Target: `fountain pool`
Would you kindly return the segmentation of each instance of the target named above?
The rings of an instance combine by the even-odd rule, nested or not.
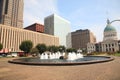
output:
[[[52,66],[50,65],[60,66],[65,65],[63,66],[68,65],[78,65],[89,64],[98,63],[112,61],[114,58],[106,56],[84,56],[83,58],[83,55],[79,53],[75,54],[77,53],[68,53],[67,59],[59,59],[60,56],[64,56],[64,54],[59,54],[61,53],[53,54],[55,53],[51,54],[48,55],[44,54],[40,55],[40,57],[34,58],[24,58],[14,59],[7,62],[19,64],[32,65],[43,65]]]

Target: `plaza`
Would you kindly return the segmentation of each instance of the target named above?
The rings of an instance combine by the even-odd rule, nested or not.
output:
[[[102,22],[106,17],[107,16],[101,14],[104,14],[105,10],[103,10],[104,4],[103,6],[103,0],[102,2],[102,7],[97,4],[100,2],[92,2],[92,1],[88,2],[86,2],[90,4],[85,4],[83,8],[80,3],[84,4],[81,0],[75,1],[71,4],[69,0],[69,5],[67,6],[68,2],[66,2],[65,8],[62,2],[62,9],[66,11],[62,11],[58,8],[55,8],[59,11],[55,10],[52,15],[48,16],[47,16],[46,12],[48,11],[48,13],[50,9],[49,7],[47,11],[46,6],[50,7],[50,5],[48,5],[52,0],[47,1],[47,5],[44,5],[44,3],[45,2],[38,2],[42,0],[30,0],[27,2],[30,8],[26,7],[27,5],[25,4],[25,8],[27,10],[24,10],[24,1],[26,0],[0,0],[0,42],[2,45],[1,49],[2,49],[0,53],[4,54],[24,52],[27,53],[31,51],[31,50],[27,51],[23,49],[21,51],[21,42],[26,41],[24,40],[29,40],[33,42],[33,47],[40,48],[40,47],[35,46],[40,43],[42,44],[43,43],[47,46],[51,46],[55,48],[53,50],[49,47],[50,50],[49,50],[44,53],[42,52],[45,52],[45,50],[39,49],[39,53],[42,55],[34,56],[35,62],[42,63],[41,61],[45,59],[45,61],[50,59],[53,60],[57,58],[58,60],[62,59],[64,60],[65,59],[71,62],[67,62],[72,64],[72,60],[75,63],[74,61],[80,59],[78,58],[84,59],[87,55],[90,57],[91,54],[85,54],[84,53],[100,52],[100,55],[101,53],[103,58],[103,56],[102,52],[105,53],[104,56],[109,56],[113,58],[114,60],[107,62],[93,64],[85,65],[65,65],[61,65],[57,66],[53,65],[52,66],[48,65],[24,65],[8,63],[12,60],[17,58],[21,58],[22,61],[23,59],[23,58],[18,56],[12,57],[9,56],[5,57],[0,57],[0,80],[120,80],[120,54],[117,52],[120,52],[120,41],[117,35],[118,30],[120,30],[120,29],[117,29],[110,24],[115,21],[117,20],[115,20],[111,21],[107,20],[107,24],[105,29],[104,30],[103,41],[99,43],[96,43],[96,39],[94,35],[87,29],[85,30],[80,30],[83,28],[88,28],[96,32],[97,33],[96,37],[100,38],[101,34],[99,35],[98,35],[104,26]],[[68,52],[68,54],[66,55],[53,54],[56,52],[55,47],[55,46],[59,46],[61,45],[71,49],[66,50],[60,47],[59,48],[61,52]],[[115,9],[119,6],[118,1],[115,2],[117,6],[111,5],[114,2],[110,1],[106,2],[111,6],[108,6],[108,10],[111,7],[113,7],[111,9],[116,11],[112,11],[110,12],[115,12],[120,9]],[[31,23],[35,22],[35,26],[30,29],[26,30],[23,25],[23,22],[25,26],[26,21],[27,22],[31,24]],[[31,55],[26,55],[25,53],[25,57],[29,56],[28,57],[28,59],[24,58],[26,62],[29,60],[34,64],[31,59]],[[41,23],[37,25],[36,24],[36,20],[40,21],[44,19],[43,23],[45,24],[40,25]],[[79,4],[80,10],[72,8],[70,7],[77,6],[78,8],[77,3]],[[74,32],[72,32],[76,34],[71,34],[71,27],[72,25],[72,30],[81,29]],[[110,17],[119,18],[119,16],[114,17],[115,15],[119,15],[119,11],[118,14],[115,14]],[[46,14],[41,17],[36,15],[38,14],[42,14],[40,13]],[[33,1],[38,1],[34,6],[34,3],[29,3],[29,2]],[[110,52],[112,53],[114,52],[115,54],[110,55],[106,54]],[[74,41],[77,46],[73,46],[72,47],[73,43],[72,41]],[[70,48],[74,48],[79,49],[78,51]],[[58,11],[59,16],[54,13]],[[77,52],[81,52],[80,53],[78,57]],[[95,56],[97,55],[97,58],[98,58],[98,54],[95,54],[93,55]],[[66,16],[63,12],[67,12]],[[76,6],[72,5],[76,1],[75,5]],[[32,9],[31,5],[35,7]],[[96,14],[94,11],[95,9],[97,12]],[[84,54],[82,55],[82,57],[80,57],[80,54]],[[86,5],[89,7],[87,10]],[[39,29],[42,33],[38,32]],[[54,10],[53,6],[51,10]],[[68,10],[64,9],[68,7]],[[35,19],[39,17],[41,19]],[[84,47],[80,47],[81,44]],[[45,49],[45,46],[41,48]],[[117,54],[119,57],[117,56],[113,56]],[[50,64],[50,61],[46,63]],[[95,3],[94,6],[90,7]],[[40,5],[38,8],[37,4]],[[97,7],[101,7],[101,10],[99,8]],[[88,12],[83,12],[86,10]],[[102,10],[104,11],[102,12],[98,12],[101,11]],[[83,13],[87,15],[82,15]],[[88,41],[90,43],[87,45]],[[98,59],[96,59],[97,62],[99,60]],[[59,1],[63,1],[61,0],[56,0]],[[45,6],[43,8],[42,5],[43,5]],[[35,51],[35,53],[38,53],[38,52]],[[26,17],[26,13],[27,11],[27,15]],[[96,17],[96,15],[98,16],[100,17]],[[37,58],[37,62],[36,60],[35,58]],[[65,17],[66,19],[62,18]],[[30,15],[33,14],[33,16]],[[42,28],[39,27],[42,26]],[[87,47],[88,51],[86,49]],[[90,5],[91,2],[92,4]],[[31,10],[30,12],[28,11]],[[25,15],[24,17],[22,16]],[[100,30],[99,28],[100,25]]]
[[[120,75],[119,77],[120,71],[120,57],[117,57],[111,56],[115,58],[115,60],[108,62],[95,64],[85,65],[69,66],[32,66],[24,65],[12,64],[8,63],[8,60],[14,59],[12,58],[0,58],[0,80],[120,80]]]

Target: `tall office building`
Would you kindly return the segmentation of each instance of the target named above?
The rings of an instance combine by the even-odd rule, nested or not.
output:
[[[0,0],[0,24],[1,24],[14,27],[22,28],[23,26],[23,7],[24,3],[23,0]]]
[[[96,42],[96,38],[95,37],[91,31],[87,29],[85,30],[80,30],[82,29],[78,30],[74,32],[72,32],[71,36],[72,34],[72,47],[76,49],[87,49],[87,43],[95,43]]]
[[[71,31],[70,26],[70,22],[59,16],[55,14],[53,14],[49,16],[44,19],[44,23],[45,33],[48,34],[53,35],[59,37],[60,46],[61,45],[63,45],[67,47],[67,48],[71,47],[70,43],[71,45],[71,37],[70,33]]]

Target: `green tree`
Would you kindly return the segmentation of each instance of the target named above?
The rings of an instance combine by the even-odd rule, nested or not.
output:
[[[82,51],[84,54],[87,53],[87,49],[85,48],[83,48]]]
[[[36,48],[32,48],[30,52],[33,56],[37,56],[39,54],[39,50]]]
[[[65,52],[66,50],[65,46],[60,46],[58,47],[60,52]]]
[[[73,48],[69,48],[65,51],[70,52],[77,52],[77,50]]]
[[[0,50],[2,50],[3,46],[0,42]]]
[[[47,48],[45,44],[38,44],[36,47],[38,50],[40,54],[41,54],[47,50]]]
[[[68,52],[72,52],[72,48],[69,48],[65,50]]]
[[[57,52],[59,49],[59,47],[53,45],[48,47],[48,51],[53,52]]]
[[[73,48],[72,51],[76,53],[77,53],[77,50]]]
[[[33,46],[33,45],[32,41],[28,40],[21,42],[20,47],[19,45],[19,49],[25,52],[25,54],[28,54],[32,48]]]

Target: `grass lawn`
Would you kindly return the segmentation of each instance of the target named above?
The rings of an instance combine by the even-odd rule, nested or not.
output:
[[[115,53],[114,56],[119,56],[120,58],[120,53]]]

